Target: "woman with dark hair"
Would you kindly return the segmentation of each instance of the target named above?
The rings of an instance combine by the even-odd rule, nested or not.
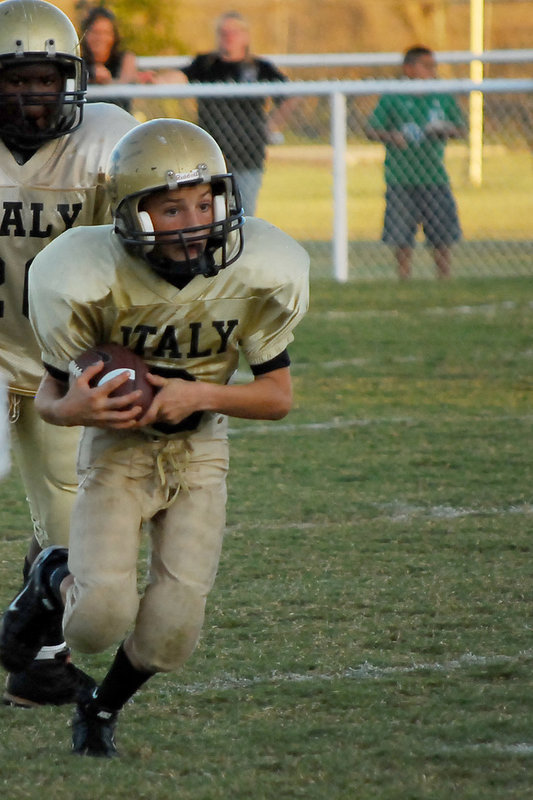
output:
[[[135,83],[139,81],[150,82],[150,77],[144,74],[141,76],[138,72],[135,54],[130,50],[124,50],[121,46],[121,38],[116,18],[112,11],[100,6],[92,9],[81,23],[81,51],[88,70],[88,82],[93,84],[108,85],[114,83]],[[108,101],[120,106],[130,112],[131,100],[122,98],[108,98]]]

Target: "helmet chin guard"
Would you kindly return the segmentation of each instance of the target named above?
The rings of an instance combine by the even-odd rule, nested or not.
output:
[[[233,177],[227,170],[222,152],[213,138],[198,126],[182,120],[168,119],[156,119],[141,125],[128,132],[116,145],[110,157],[108,169],[108,183],[116,232],[130,252],[146,260],[155,271],[170,281],[174,278],[188,278],[201,274],[207,277],[215,275],[236,260],[242,251],[244,217],[239,192]],[[213,224],[173,230],[155,231],[149,214],[141,208],[143,199],[154,193],[201,184],[210,185],[213,193]],[[177,244],[184,253],[183,260],[174,260],[160,254],[162,244]],[[189,248],[192,243],[203,246],[203,253],[191,255]]]

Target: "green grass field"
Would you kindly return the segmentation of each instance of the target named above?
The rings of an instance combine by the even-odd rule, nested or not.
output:
[[[423,800],[526,800],[533,784],[533,599],[531,526],[533,522],[531,436],[533,294],[529,278],[510,279],[353,283],[312,282],[312,308],[298,330],[292,349],[296,405],[288,419],[275,423],[233,421],[227,540],[200,647],[180,675],[156,676],[123,712],[116,737],[122,757],[112,762],[71,757],[68,707],[30,711],[1,707],[0,782],[4,798],[206,800]],[[1,484],[0,599],[4,606],[16,591],[29,525],[22,493],[14,473]],[[101,679],[112,652],[76,660]]]

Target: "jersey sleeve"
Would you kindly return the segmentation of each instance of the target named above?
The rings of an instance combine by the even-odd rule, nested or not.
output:
[[[106,187],[105,176],[108,158],[112,150],[121,137],[139,124],[135,118],[123,109],[111,103],[90,104],[85,110],[86,126],[85,136],[90,137],[94,147],[99,147],[101,152],[101,167],[97,173],[94,212],[91,224],[100,225],[111,222],[111,216],[109,196]]]
[[[30,321],[41,351],[42,362],[59,373],[68,373],[70,360],[100,339],[106,312],[107,284],[101,278],[97,267],[87,256],[88,249],[85,245],[84,228],[78,228],[66,232],[56,239],[35,258],[29,273],[29,307]],[[94,228],[89,230],[104,230],[112,226],[105,228]]]
[[[208,56],[205,54],[201,54],[196,56],[189,65],[180,69],[187,77],[190,82],[200,82],[209,80],[207,73],[207,62]]]
[[[288,80],[287,76],[282,73],[277,67],[269,62],[264,62],[266,65],[266,78],[264,79],[274,82],[287,82]]]
[[[252,367],[261,365],[279,356],[294,339],[293,330],[307,311],[309,299],[309,255],[298,243],[278,229],[260,220],[248,220],[247,225],[256,223],[252,238],[253,245],[250,251],[245,254],[245,258],[258,278],[252,293],[251,312],[239,345],[247,361]],[[260,282],[264,276],[264,285]]]
[[[258,66],[258,81],[279,82],[288,82],[288,77],[281,72],[275,65],[268,61],[263,59],[256,59],[256,63]],[[272,101],[275,106],[279,106],[287,100],[287,97],[283,96],[273,96]]]

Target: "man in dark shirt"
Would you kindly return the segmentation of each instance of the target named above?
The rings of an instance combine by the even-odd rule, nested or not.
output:
[[[253,215],[263,174],[267,143],[281,143],[284,139],[279,129],[294,102],[294,98],[274,100],[272,113],[267,113],[267,97],[214,97],[198,99],[198,123],[214,137],[219,144],[236,179],[241,192],[244,210],[247,215]],[[182,72],[189,82],[212,83],[242,83],[286,81],[286,77],[271,63],[250,54],[250,34],[248,22],[237,12],[231,11],[220,16],[216,26],[217,50],[210,53],[198,55]]]

